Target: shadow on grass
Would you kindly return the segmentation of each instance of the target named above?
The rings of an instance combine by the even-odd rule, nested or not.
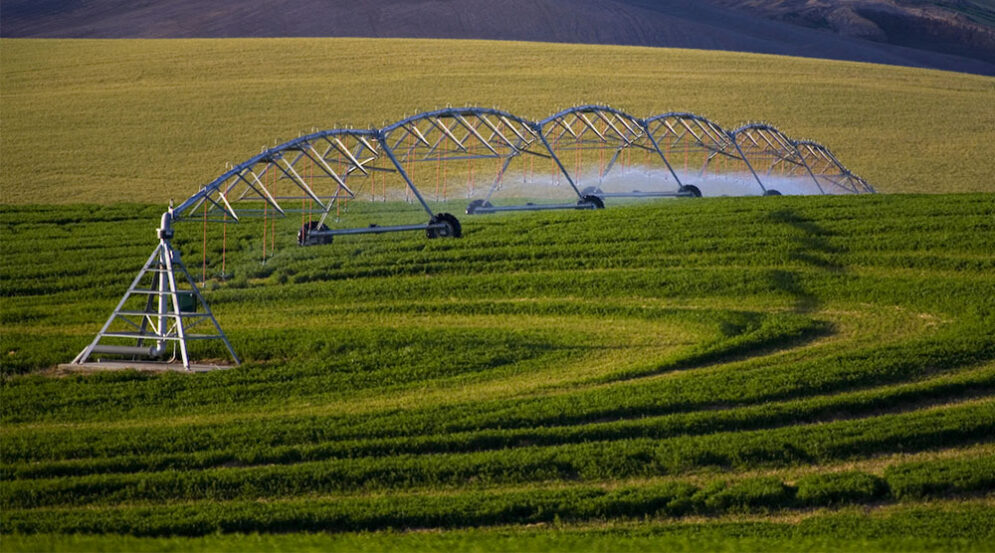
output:
[[[835,256],[845,251],[829,242],[828,238],[832,235],[830,231],[788,209],[783,209],[769,213],[768,217],[772,222],[788,226],[793,230],[787,239],[788,259],[826,273],[844,273],[846,268],[835,260]],[[797,271],[777,269],[771,272],[771,282],[774,288],[791,296],[795,299],[794,311],[798,313],[811,313],[821,306],[821,298],[806,287],[802,274]]]

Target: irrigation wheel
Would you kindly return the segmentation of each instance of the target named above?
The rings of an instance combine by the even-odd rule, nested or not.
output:
[[[328,226],[318,221],[311,221],[302,225],[297,236],[299,246],[322,245],[331,244],[333,241],[333,236],[311,236],[312,231],[326,231],[330,230]]]
[[[426,236],[431,239],[442,237],[447,237],[458,238],[462,236],[461,224],[457,218],[451,214],[447,213],[441,213],[433,216],[429,221],[429,225],[443,225],[438,228],[426,228]]]
[[[681,185],[678,190],[678,195],[686,197],[701,198],[702,194],[699,188],[694,185]]]
[[[602,198],[596,195],[584,195],[578,202],[578,207],[583,207],[589,205],[593,205],[594,209],[604,209],[605,206]]]
[[[466,209],[465,213],[471,215],[475,213],[479,208],[488,208],[493,207],[489,201],[482,199],[476,199],[469,203]]]

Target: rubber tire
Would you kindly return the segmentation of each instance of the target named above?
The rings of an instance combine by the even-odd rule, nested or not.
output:
[[[778,191],[774,189],[769,189],[764,192],[763,196],[782,196],[782,194]]]
[[[678,194],[683,194],[687,197],[699,198],[703,196],[699,188],[693,185],[684,185],[678,188]]]
[[[426,228],[426,236],[430,239],[451,237],[452,238],[460,238],[462,235],[461,225],[458,219],[454,216],[448,213],[440,213],[432,217],[429,222],[430,225],[441,224],[446,225],[446,228],[441,229],[431,228]]]
[[[488,208],[493,207],[489,201],[482,199],[477,199],[469,203],[466,209],[465,213],[469,215],[473,214],[480,208]]]
[[[598,187],[594,186],[588,186],[581,191],[582,196],[587,196],[592,195],[599,196],[605,193]]]
[[[605,206],[603,200],[599,196],[593,195],[586,195],[581,198],[578,202],[577,206],[583,206],[587,204],[593,204],[595,207],[595,209],[604,209]]]
[[[313,231],[326,231],[330,230],[328,226],[317,221],[311,221],[303,225],[299,231],[297,237],[299,246],[322,245],[332,244],[333,240],[333,236],[327,236],[311,239],[309,235]]]

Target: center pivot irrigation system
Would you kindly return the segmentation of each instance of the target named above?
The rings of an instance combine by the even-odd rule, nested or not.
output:
[[[195,341],[220,341],[236,365],[239,359],[172,243],[175,222],[202,221],[204,230],[203,283],[207,274],[207,223],[226,225],[255,218],[263,220],[263,255],[266,259],[267,221],[300,215],[297,243],[304,246],[332,243],[334,236],[423,230],[429,238],[462,236],[462,227],[454,211],[473,216],[502,212],[565,209],[602,209],[607,201],[713,195],[852,194],[875,192],[867,182],[850,172],[825,146],[811,141],[794,141],[769,124],[748,124],[730,132],[696,114],[670,112],[642,120],[605,105],[585,105],[567,109],[535,123],[501,110],[470,107],[442,109],[409,117],[381,129],[362,130],[345,128],[315,132],[269,149],[233,167],[179,205],[163,213],[157,233],[158,244],[99,333],[72,363],[83,365],[108,355],[132,360],[180,359],[187,370],[191,369],[189,346]]]

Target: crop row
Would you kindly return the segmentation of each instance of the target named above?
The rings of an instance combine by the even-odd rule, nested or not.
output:
[[[207,435],[204,428],[190,427],[150,430],[143,433],[141,444],[130,443],[150,452],[109,455],[105,449],[99,457],[90,434],[63,443],[62,447],[83,449],[75,454],[91,453],[93,457],[50,461],[37,458],[31,462],[11,463],[0,464],[0,479],[7,480],[171,470],[194,470],[226,465],[242,466],[272,464],[286,464],[337,459],[442,453],[462,453],[520,447],[524,445],[549,446],[576,443],[646,438],[662,439],[674,436],[752,430],[818,422],[845,413],[850,417],[881,413],[887,409],[902,409],[909,406],[995,392],[995,366],[947,375],[925,381],[858,392],[723,410],[714,410],[569,427],[491,430],[412,437],[349,440],[272,446],[276,436],[296,436],[302,440],[313,438],[315,421],[248,422],[213,428]],[[25,444],[35,456],[43,453],[32,444]],[[121,450],[129,445],[115,443]],[[164,449],[172,445],[174,453]]]
[[[763,359],[728,365],[710,371],[676,374],[666,379],[625,382],[565,394],[525,399],[478,401],[349,416],[338,415],[288,420],[269,417],[264,421],[154,429],[137,434],[130,429],[96,428],[3,433],[2,439],[5,461],[49,460],[141,454],[203,451],[215,444],[280,446],[324,442],[335,440],[401,437],[494,429],[524,429],[587,424],[595,421],[616,420],[737,407],[848,391],[917,379],[985,361],[995,352],[995,345],[979,343],[970,337],[944,336],[929,340],[916,340],[889,347],[869,348],[799,363],[781,364]],[[58,403],[71,401],[74,409],[122,408],[129,401],[154,399],[164,411],[197,403],[243,401],[239,388],[252,387],[264,393],[295,392],[298,379],[310,386],[319,386],[320,368],[315,376],[288,367],[280,372],[263,369],[218,373],[209,379],[153,378],[124,374],[66,382],[39,379],[23,380],[6,390],[5,418],[13,420],[44,407],[54,412],[62,408]]]
[[[916,238],[948,257],[959,250],[985,252],[985,230],[991,230],[990,213],[984,201],[955,203],[958,211],[942,217],[924,214],[916,218],[908,209],[915,202],[905,201],[902,209],[883,216],[859,218],[865,210],[857,205],[839,206],[829,221],[821,209],[800,205],[769,213],[760,203],[734,213],[726,225],[716,203],[704,208],[672,210],[667,221],[660,221],[658,210],[646,206],[628,207],[618,213],[597,214],[604,220],[623,219],[629,224],[617,226],[614,236],[605,237],[600,226],[560,214],[550,215],[551,221],[522,218],[483,227],[478,247],[428,247],[421,241],[360,241],[363,255],[344,255],[339,250],[302,252],[288,249],[281,264],[296,281],[378,274],[385,268],[394,276],[424,273],[426,269],[463,272],[468,267],[478,272],[482,264],[497,272],[616,267],[619,259],[625,259],[625,269],[644,267],[658,269],[672,265],[784,265],[802,247],[831,257],[840,265],[851,252],[916,251]],[[155,207],[133,212],[121,208],[116,226],[96,212],[90,219],[84,208],[74,217],[82,221],[67,231],[61,214],[46,212],[52,219],[28,225],[23,219],[33,214],[21,209],[4,219],[17,241],[5,246],[5,256],[16,262],[19,255],[36,256],[39,251],[64,251],[67,258],[83,247],[117,246],[123,236],[141,236],[138,229],[148,229]],[[232,228],[232,257],[238,258],[238,249],[259,247],[251,239],[258,230],[242,224]],[[544,231],[556,234],[556,241],[515,240],[542,230],[552,222],[556,226]],[[243,270],[257,274],[272,274],[274,268],[239,262]],[[187,236],[176,244],[199,250],[197,237]],[[212,234],[211,259],[221,255]],[[707,227],[696,223],[703,218],[713,221]],[[79,265],[57,261],[52,267]],[[300,276],[323,270],[323,275]],[[920,265],[929,257],[918,255]],[[89,274],[101,274],[96,266]],[[882,221],[899,221],[890,226]],[[133,238],[128,243],[143,244]]]
[[[125,409],[126,402],[141,398],[138,409],[148,405],[144,398],[164,396],[160,410],[170,411],[169,403],[182,404],[187,410],[193,405],[220,405],[234,394],[243,409],[252,403],[253,396],[269,396],[273,393],[306,396],[322,390],[348,391],[376,386],[381,389],[425,378],[457,377],[481,372],[491,379],[511,371],[540,370],[542,364],[559,363],[597,352],[597,345],[583,342],[584,336],[566,336],[556,330],[534,329],[511,332],[501,329],[453,329],[442,334],[432,329],[404,329],[388,334],[362,329],[340,331],[333,337],[290,329],[257,333],[254,348],[263,348],[276,357],[295,355],[294,351],[301,348],[316,358],[294,362],[277,372],[268,369],[213,374],[195,379],[172,378],[131,380],[129,386],[109,391],[105,380],[80,378],[56,382],[44,379],[22,379],[11,383],[0,411],[8,422],[51,417],[85,419],[102,413],[101,404]],[[614,377],[629,377],[686,369],[758,348],[770,348],[802,340],[823,331],[824,325],[799,316],[772,314],[738,328],[743,334],[715,339],[664,359],[647,362]],[[640,402],[662,403],[659,397],[644,391],[636,395],[623,391],[616,393],[629,399],[620,405],[632,404],[634,410],[640,409]],[[712,376],[694,387],[724,386],[723,381]],[[475,347],[468,350],[454,349],[452,344],[472,342]],[[724,396],[719,389],[708,395],[710,400]],[[733,317],[726,314],[724,324]]]
[[[427,455],[404,455],[242,468],[217,468],[198,471],[107,474],[48,479],[18,480],[7,483],[0,492],[0,505],[11,508],[139,501],[258,498],[342,491],[456,486],[470,482],[500,484],[579,479],[589,481],[676,474],[707,465],[735,469],[763,466],[783,466],[862,457],[887,452],[914,451],[984,441],[995,429],[995,401],[986,400],[902,414],[764,430],[677,437],[662,439],[635,439],[540,447],[533,446],[482,452]]]
[[[508,308],[494,307],[499,301],[480,305],[446,305],[453,302],[443,301],[433,306],[429,299],[422,306],[404,305],[412,297],[448,294],[445,284],[434,287],[430,292],[414,282],[400,282],[395,294],[381,287],[369,286],[369,297],[336,298],[330,291],[308,285],[289,287],[280,291],[268,292],[254,289],[218,291],[211,301],[216,310],[232,310],[245,311],[251,305],[259,305],[273,295],[282,297],[273,299],[289,305],[313,305],[316,293],[327,299],[326,305],[346,301],[361,312],[365,309],[373,313],[402,312],[416,310],[423,313],[440,312],[450,308],[466,313],[473,313],[477,308],[482,314],[499,313]],[[294,326],[281,331],[266,331],[242,325],[229,332],[238,350],[249,360],[284,359],[283,352],[290,352],[291,358],[334,364],[335,359],[320,355],[326,352],[315,351],[318,342],[333,340],[339,342],[350,339],[350,329],[331,331],[316,330],[311,323],[319,318],[335,317],[335,310],[331,308],[327,314],[287,315]],[[72,310],[66,310],[65,305],[55,304],[48,307],[13,302],[4,309],[6,331],[3,340],[6,351],[28,350],[25,340],[36,342],[37,332],[19,332],[16,324],[38,314],[44,317],[33,324],[66,324],[74,319],[100,321],[106,314],[106,309],[98,309],[99,302],[87,301],[84,308],[74,301]],[[965,317],[973,312],[978,316],[988,319],[994,311],[989,298],[995,296],[995,286],[990,292],[979,282],[952,283],[948,281],[931,285],[914,280],[900,282],[888,281],[881,285],[882,301],[901,301],[903,295],[914,293],[929,297],[953,298],[964,307],[957,308]],[[67,337],[40,349],[44,359],[68,360],[85,344],[90,336]],[[467,287],[489,291],[484,294],[494,297],[499,294],[535,296],[555,292],[543,290],[534,290],[527,286],[520,290],[506,290],[499,293],[490,285],[508,287],[495,278],[493,282],[481,282],[477,279],[450,283],[455,287]],[[820,289],[830,284],[801,278],[790,286],[810,289],[808,301],[818,302],[817,297],[834,293],[835,288]],[[983,342],[993,327],[990,319],[972,327],[966,326],[954,331],[962,341],[976,335]],[[538,304],[519,307],[520,312],[570,310],[558,306],[543,307],[544,303],[556,304],[548,300]],[[19,367],[34,366],[31,360],[8,356],[0,360],[3,366]],[[771,330],[782,333],[788,341],[795,325],[788,319],[771,318],[769,322],[775,324],[787,322],[789,326],[782,331],[772,325]],[[746,273],[735,277],[744,281],[764,282],[766,275]],[[39,412],[58,417],[64,410],[47,405]],[[763,284],[763,290],[744,291],[744,295],[773,293],[777,290]],[[743,337],[745,349],[751,347],[750,341],[756,339],[765,340],[761,334]],[[78,414],[85,418],[107,410],[87,410]],[[365,292],[356,288],[359,284],[352,284],[350,290],[364,297]],[[560,282],[560,276],[543,275],[551,282]],[[811,335],[820,331],[811,327],[800,331]],[[371,307],[377,294],[384,295],[375,307]],[[634,278],[632,286],[637,287],[642,278]],[[6,407],[11,401],[3,401],[8,416],[12,414]],[[44,334],[58,336],[49,329]],[[43,397],[59,398],[46,393]],[[298,287],[301,297],[296,298]],[[683,294],[687,289],[674,292]],[[611,305],[611,301],[606,299],[605,304]],[[562,294],[562,287],[555,294]],[[607,314],[611,309],[602,308]],[[61,353],[57,349],[62,342]],[[396,295],[394,299],[385,296]],[[626,274],[626,279],[634,275]],[[853,294],[859,299],[860,294]]]
[[[717,480],[700,487],[686,482],[672,482],[608,490],[590,485],[511,492],[465,491],[459,494],[411,494],[266,502],[248,501],[86,509],[4,510],[0,518],[3,533],[109,533],[148,536],[180,535],[195,536],[213,533],[288,532],[316,531],[329,532],[372,530],[387,528],[441,528],[562,521],[601,520],[623,518],[778,511],[793,508],[858,504],[907,498],[910,490],[926,490],[915,497],[940,497],[989,491],[995,483],[995,459],[986,457],[901,465],[887,469],[883,478],[862,472],[812,474],[790,484],[773,477],[751,478],[733,482]]]
[[[920,551],[990,551],[989,545],[995,538],[995,511],[981,501],[962,502],[943,501],[925,505],[887,505],[858,512],[852,508],[840,511],[796,512],[790,521],[729,520],[725,519],[649,521],[638,525],[624,519],[606,522],[594,520],[568,524],[542,524],[526,528],[480,527],[432,532],[409,532],[390,530],[379,532],[248,534],[215,533],[199,537],[143,537],[115,534],[15,534],[5,536],[5,546],[12,551],[74,551],[137,552],[175,551],[217,553],[240,553],[246,551],[544,551],[554,552],[597,551],[641,552],[646,551],[815,551],[858,550],[867,552]]]
[[[598,220],[611,221],[612,234],[604,234],[605,225],[554,214],[537,223],[535,219],[521,219],[491,224],[467,235],[477,247],[425,247],[419,248],[363,246],[363,256],[322,259],[292,254],[295,264],[288,276],[296,282],[315,279],[344,278],[375,274],[399,276],[422,273],[428,268],[435,273],[462,272],[467,268],[485,266],[501,272],[627,268],[705,267],[710,265],[777,266],[801,260],[797,254],[807,250],[836,265],[845,264],[852,252],[936,252],[948,257],[958,252],[983,251],[988,242],[982,235],[993,226],[980,201],[974,210],[962,209],[961,213],[940,217],[897,212],[882,216],[881,212],[862,220],[853,214],[863,212],[852,205],[839,208],[830,217],[824,210],[794,207],[769,211],[754,205],[729,217],[705,210],[691,212],[676,208],[662,221],[657,210],[644,206],[628,207],[616,214],[611,211],[595,215]],[[555,223],[555,240],[535,240],[533,235]],[[943,257],[922,256],[919,267],[931,267],[928,260],[936,260],[940,269],[946,265]]]

